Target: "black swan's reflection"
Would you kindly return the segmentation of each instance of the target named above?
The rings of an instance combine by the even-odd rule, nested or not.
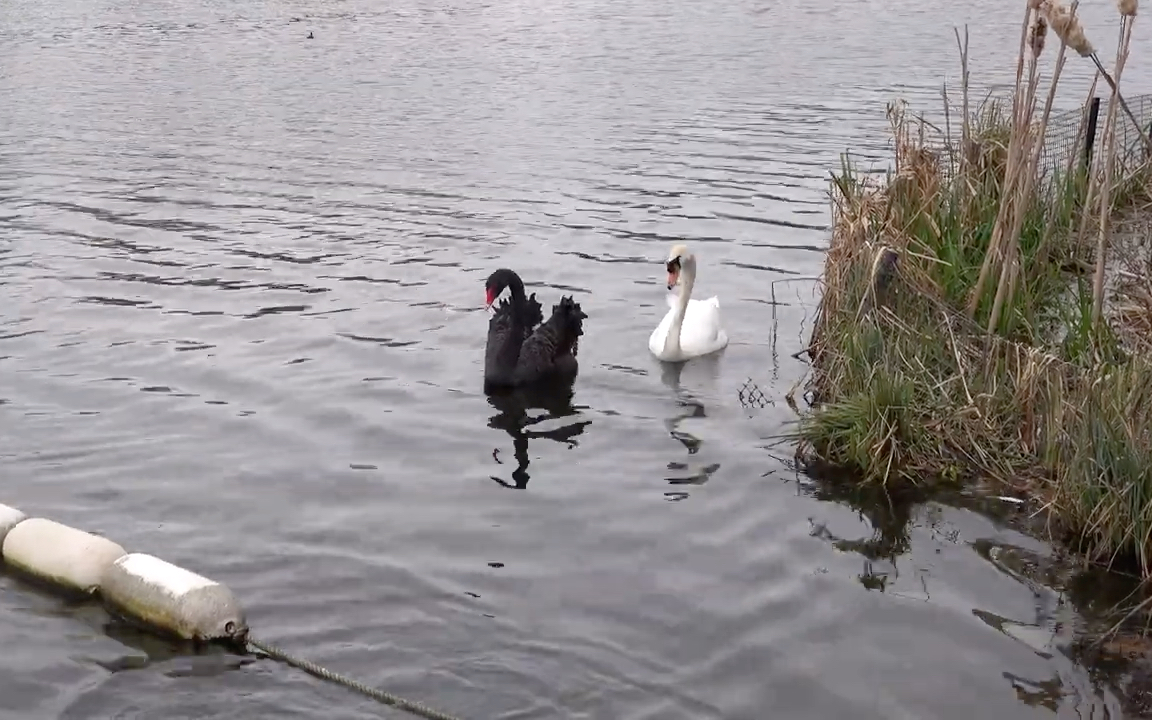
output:
[[[492,480],[507,488],[524,489],[530,478],[527,469],[529,464],[528,451],[528,440],[532,438],[547,438],[574,448],[577,444],[575,437],[583,433],[585,428],[592,421],[578,414],[581,408],[571,404],[574,393],[572,382],[558,382],[527,388],[521,388],[488,396],[488,403],[499,412],[489,418],[488,427],[505,430],[512,438],[516,468],[512,473],[513,485],[493,475]],[[525,428],[543,423],[556,424],[566,418],[577,418],[576,422],[568,422],[547,430],[529,430]],[[499,456],[499,449],[494,449],[493,456],[497,463],[503,463]],[[545,412],[530,416],[530,411],[539,409]]]
[[[674,416],[665,419],[664,423],[670,435],[684,445],[690,456],[697,454],[704,441],[690,433],[678,428],[685,419],[707,417],[705,406],[696,394],[682,386],[681,379],[686,366],[691,366],[693,375],[701,372],[711,381],[715,381],[719,374],[719,353],[680,363],[661,363],[661,382],[675,393],[679,410]],[[688,463],[674,461],[667,463],[667,470],[682,474],[665,478],[668,483],[674,485],[702,485],[720,468],[719,463],[712,463],[692,469]],[[683,500],[688,494],[681,492],[667,492],[665,496],[672,500]]]

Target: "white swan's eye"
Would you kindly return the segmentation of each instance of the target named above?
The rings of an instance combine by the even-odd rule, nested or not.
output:
[[[666,262],[666,268],[667,272],[671,273],[675,273],[679,271],[681,266],[681,261],[679,256],[676,257]]]

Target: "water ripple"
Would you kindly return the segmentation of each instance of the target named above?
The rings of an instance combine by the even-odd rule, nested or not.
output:
[[[763,448],[789,419],[772,406],[752,416],[737,399],[745,378],[764,378],[766,395],[779,397],[804,368],[787,356],[799,348],[814,296],[801,281],[818,274],[827,242],[827,175],[848,148],[868,162],[887,158],[883,102],[897,93],[936,108],[941,76],[955,77],[951,24],[974,21],[972,57],[993,68],[1012,44],[1016,11],[982,0],[975,5],[654,2],[492,3],[480,0],[315,5],[159,0],[142,16],[130,6],[22,0],[0,4],[0,334],[0,419],[8,495],[1,500],[117,539],[226,582],[239,593],[260,636],[363,680],[465,715],[508,717],[760,718],[768,705],[789,718],[1039,717],[1058,712],[1096,712],[1115,703],[1039,635],[1056,623],[1035,613],[1033,592],[981,556],[981,542],[1028,543],[962,510],[937,510],[962,540],[945,543],[918,518],[901,554],[879,557],[876,519],[778,480],[788,468]],[[196,656],[114,625],[97,607],[68,607],[0,577],[0,640],[25,651],[0,662],[0,694],[20,717],[207,716],[377,718],[376,706],[282,667],[225,656]],[[485,399],[480,384],[485,326],[482,279],[497,266],[515,267],[546,307],[573,293],[589,315],[572,396]],[[644,341],[666,311],[661,267],[669,244],[687,241],[700,257],[697,294],[720,296],[731,345],[716,361],[661,368]],[[1070,63],[1067,79],[1078,103],[1091,72]],[[1084,8],[1086,23],[1104,28],[1104,10]]]

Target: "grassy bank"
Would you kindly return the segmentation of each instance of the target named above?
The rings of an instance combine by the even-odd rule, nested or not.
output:
[[[1152,364],[1140,328],[1152,325],[1152,280],[1116,263],[1117,250],[1129,246],[1114,232],[1116,213],[1147,210],[1150,175],[1144,153],[1114,139],[1124,123],[1132,123],[1110,86],[1120,85],[1135,9],[1132,0],[1122,0],[1117,59],[1098,86],[1105,103],[1090,168],[1079,151],[1046,162],[1041,151],[1064,62],[1093,62],[1104,69],[1071,8],[1032,0],[1024,10],[1015,94],[1006,101],[969,104],[965,42],[959,36],[964,82],[954,99],[961,107],[943,128],[910,117],[900,105],[889,106],[896,169],[882,177],[862,175],[847,161],[832,183],[833,235],[825,266],[823,296],[808,352],[813,367],[807,382],[811,407],[799,424],[801,461],[829,463],[854,471],[864,484],[957,483],[976,477],[996,479],[1041,502],[1079,550],[1104,563],[1125,555],[1152,576]],[[1135,302],[1146,287],[1148,303]],[[1048,28],[1055,34],[1043,52]]]

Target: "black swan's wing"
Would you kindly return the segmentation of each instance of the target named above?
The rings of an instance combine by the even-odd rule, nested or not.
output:
[[[495,305],[494,312],[489,321],[488,338],[489,348],[493,345],[494,340],[504,343],[510,342],[513,336],[512,331],[515,324],[514,300],[505,298]],[[526,298],[521,309],[521,318],[522,336],[519,338],[521,342],[532,334],[538,324],[543,321],[543,314],[541,306],[534,293]]]
[[[534,292],[525,299],[522,309],[524,336],[525,339],[529,337],[540,323],[544,320],[543,313],[543,309]]]
[[[490,348],[497,341],[502,344],[507,342],[510,338],[510,334],[516,324],[511,302],[506,298],[495,305],[493,313],[489,320],[487,342]]]
[[[520,349],[514,376],[518,384],[532,381],[555,372],[575,370],[575,352],[577,339],[583,334],[582,323],[587,316],[571,296],[562,297],[560,304],[553,306],[552,316],[537,328],[524,342]]]

